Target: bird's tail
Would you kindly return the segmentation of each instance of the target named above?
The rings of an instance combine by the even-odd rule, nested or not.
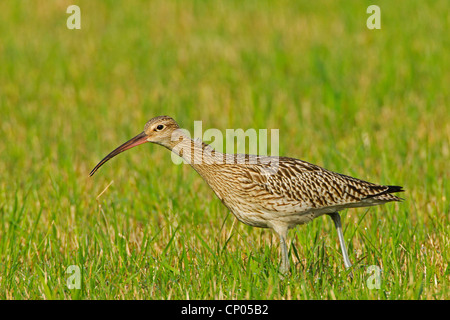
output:
[[[404,199],[392,194],[393,193],[402,192],[406,191],[400,186],[396,186],[388,185],[386,189],[379,193],[373,195],[367,196],[367,198],[365,199],[372,198],[378,200],[389,202],[390,201],[403,201]]]

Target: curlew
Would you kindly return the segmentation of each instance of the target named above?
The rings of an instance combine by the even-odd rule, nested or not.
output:
[[[286,239],[288,230],[298,225],[307,223],[320,216],[327,215],[332,218],[337,232],[345,267],[351,267],[343,235],[339,211],[347,208],[364,207],[378,205],[393,201],[403,200],[391,193],[404,191],[401,186],[379,185],[330,171],[305,161],[287,157],[264,156],[241,154],[226,154],[215,151],[212,147],[198,139],[192,140],[170,116],[159,116],[147,121],[143,132],[121,145],[100,161],[90,173],[90,177],[106,162],[121,152],[146,142],[152,142],[163,146],[185,159],[206,182],[222,202],[235,216],[240,221],[251,226],[273,229],[279,235],[281,255],[280,273],[285,274],[289,271],[289,260]]]

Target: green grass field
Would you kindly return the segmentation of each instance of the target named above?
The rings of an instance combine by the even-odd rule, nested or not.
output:
[[[450,182],[450,47],[449,1],[255,1],[86,1],[0,1],[0,299],[450,299]],[[170,115],[191,132],[195,120],[203,120],[203,128],[279,129],[279,154],[302,159],[332,170],[378,183],[403,185],[405,202],[376,207],[342,211],[344,232],[352,262],[352,278],[345,269],[332,220],[325,216],[289,232],[292,274],[284,279],[278,275],[279,242],[272,230],[252,228],[237,222],[198,175],[187,165],[173,165],[169,151],[150,143],[127,152],[110,161],[92,179],[87,176],[96,163],[117,146],[142,131],[145,122],[156,115]],[[66,8],[73,3],[81,7],[81,30],[68,30]],[[366,8],[373,3],[381,7],[381,30],[368,30]],[[71,265],[80,268],[80,289],[71,289],[66,285],[72,274],[66,272]],[[371,288],[370,266],[381,268],[379,288]]]

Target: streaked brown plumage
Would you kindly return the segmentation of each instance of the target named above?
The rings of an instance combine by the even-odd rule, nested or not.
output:
[[[91,176],[107,161],[116,155],[130,148],[148,141],[162,145],[185,159],[200,175],[208,184],[219,198],[241,222],[255,227],[272,228],[280,237],[282,259],[280,271],[286,273],[289,268],[286,240],[287,231],[299,224],[304,224],[324,214],[330,215],[336,226],[346,268],[351,266],[345,246],[340,219],[338,212],[346,208],[372,206],[402,199],[390,193],[403,191],[402,187],[379,185],[330,171],[313,164],[295,158],[236,154],[238,155],[225,154],[215,151],[208,145],[199,140],[192,140],[182,131],[174,120],[167,116],[159,116],[148,121],[142,133],[120,146],[103,159],[91,172]]]

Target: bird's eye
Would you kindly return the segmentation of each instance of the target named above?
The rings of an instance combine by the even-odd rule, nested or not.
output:
[[[156,128],[157,131],[162,130],[164,127],[164,125],[158,125]]]

